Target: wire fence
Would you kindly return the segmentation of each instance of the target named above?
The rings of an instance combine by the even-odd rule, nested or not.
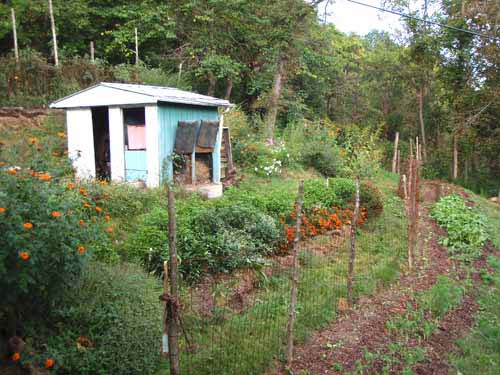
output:
[[[180,307],[180,374],[200,375],[205,374],[262,374],[281,362],[286,363],[287,327],[289,320],[293,267],[293,254],[287,253],[283,255],[269,257],[266,263],[257,268],[240,270],[230,275],[209,275],[194,286],[181,281],[179,303]],[[314,332],[332,322],[349,307],[347,291],[349,258],[351,254],[351,242],[350,225],[301,240],[298,245],[299,278],[295,321],[293,334],[296,345],[302,343]],[[356,251],[353,276],[353,303],[396,280],[403,267],[407,267],[408,230],[404,200],[394,196],[385,200],[384,208],[380,216],[371,218],[356,228]]]

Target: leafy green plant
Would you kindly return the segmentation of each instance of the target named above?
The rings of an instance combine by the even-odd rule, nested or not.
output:
[[[488,238],[484,216],[472,207],[467,206],[463,198],[457,195],[451,195],[442,198],[435,204],[430,214],[441,226],[447,230],[447,236],[441,240],[441,244],[448,247],[449,250],[454,256],[466,261],[470,261],[479,256],[481,248]]]
[[[64,301],[54,309],[55,318],[50,325],[46,322],[32,328],[27,334],[27,343],[35,350],[55,359],[55,374],[123,374],[127,373],[150,374],[155,372],[159,364],[158,347],[161,336],[161,305],[158,300],[163,288],[156,278],[149,277],[136,266],[131,264],[124,264],[112,266],[91,262],[82,275],[81,281],[70,287],[64,295]]]
[[[434,285],[421,296],[424,307],[430,310],[435,318],[440,319],[450,310],[459,305],[462,299],[462,289],[453,282],[448,276],[440,275]]]

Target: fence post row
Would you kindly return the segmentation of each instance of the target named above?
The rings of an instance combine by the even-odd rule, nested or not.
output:
[[[299,263],[298,259],[300,235],[301,235],[302,209],[304,185],[304,181],[302,179],[299,183],[298,196],[296,210],[296,228],[292,251],[293,257],[293,270],[291,290],[291,296],[289,310],[289,318],[287,326],[287,348],[286,355],[288,368],[290,369],[293,361],[293,334],[296,315],[297,299],[299,279]]]

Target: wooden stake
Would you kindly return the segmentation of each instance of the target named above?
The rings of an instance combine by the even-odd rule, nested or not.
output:
[[[457,179],[458,177],[458,136],[456,133],[453,138],[453,162],[452,177],[453,179]]]
[[[17,38],[16,19],[15,12],[14,8],[11,8],[11,14],[12,24],[13,36],[14,48],[14,52],[15,56],[16,64],[19,64],[19,57],[18,42]]]
[[[139,62],[139,57],[138,40],[138,33],[137,28],[134,29],[135,35],[135,64],[137,65]]]
[[[162,355],[165,356],[169,353],[168,334],[168,304],[166,301],[164,304],[163,325],[162,348]],[[168,262],[164,261],[163,267],[164,273],[164,294],[168,294],[169,290],[168,285],[169,287],[168,278],[169,273],[168,270]]]
[[[348,268],[347,283],[347,297],[349,306],[353,307],[353,283],[354,269],[356,253],[356,231],[357,221],[359,213],[360,201],[360,182],[358,177],[355,182],[356,184],[355,209],[351,220],[350,237],[350,252]]]
[[[90,43],[90,52],[91,62],[93,63],[95,62],[95,58],[94,54],[95,56],[94,47],[94,43],[92,40]]]
[[[304,182],[302,179],[299,183],[298,197],[296,209],[296,228],[292,252],[293,256],[293,273],[292,280],[291,297],[289,309],[289,318],[287,328],[287,350],[286,354],[287,360],[287,365],[289,369],[291,368],[293,359],[293,334],[296,315],[297,296],[298,292],[299,278],[299,269],[298,254],[301,231],[302,213],[302,206],[304,186]]]
[[[177,253],[176,244],[176,228],[175,205],[175,198],[172,186],[167,185],[168,193],[168,214],[169,220],[168,224],[169,228],[169,266],[170,294],[171,300],[169,303],[168,337],[169,349],[170,371],[170,375],[179,375],[179,342],[178,342],[180,334],[179,320],[178,275]]]
[[[403,184],[404,200],[406,201],[408,197],[407,190],[407,181],[406,176],[404,173],[402,177]]]
[[[397,155],[397,162],[396,173],[399,174],[400,174],[400,169],[401,171],[400,164],[400,151],[398,148]]]
[[[55,22],[54,18],[52,0],[49,0],[49,12],[51,24],[52,36],[53,42],[54,60],[55,66],[59,66],[58,53],[57,38],[56,33]]]
[[[398,148],[399,136],[399,132],[396,132],[394,144],[394,150],[392,164],[392,173],[396,173],[397,167],[397,158]]]

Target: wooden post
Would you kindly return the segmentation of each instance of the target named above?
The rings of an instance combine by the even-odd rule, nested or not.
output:
[[[458,175],[458,136],[456,133],[453,138],[453,164],[452,177],[453,179],[457,179]]]
[[[137,65],[139,62],[139,57],[138,40],[138,33],[137,28],[134,29],[135,35],[135,64]]]
[[[194,185],[196,184],[196,153],[194,150],[191,155],[191,184]]]
[[[90,52],[91,62],[93,63],[95,62],[95,58],[94,43],[92,40],[90,43]]]
[[[359,213],[360,203],[360,182],[358,177],[355,182],[356,186],[355,209],[353,215],[351,219],[350,238],[350,251],[348,268],[347,283],[347,295],[348,303],[352,308],[353,302],[353,282],[354,270],[356,251],[356,231],[357,221]]]
[[[162,348],[162,356],[166,356],[169,352],[168,335],[168,302],[164,303],[163,325]],[[164,273],[164,294],[168,294],[169,290],[168,285],[169,287],[168,278],[169,273],[168,270],[168,262],[164,261],[163,267]]]
[[[405,207],[407,219],[408,243],[407,249],[408,255],[408,267],[411,271],[413,267],[413,241],[412,208],[413,182],[412,184],[413,179],[414,169],[414,160],[413,156],[410,156],[409,163],[408,189],[408,197],[405,203]]]
[[[397,155],[397,160],[396,173],[399,174],[400,174],[401,169],[400,162],[400,151],[398,148]]]
[[[55,23],[53,9],[52,0],[49,0],[49,12],[51,24],[52,36],[53,44],[54,58],[54,62],[55,66],[59,66],[58,53],[57,39],[56,32]]]
[[[419,160],[419,156],[420,152],[418,136],[417,135],[415,142],[416,151],[415,154],[415,159],[418,160]]]
[[[13,36],[14,48],[14,52],[15,56],[16,64],[19,64],[19,56],[18,43],[17,36],[16,19],[15,12],[14,8],[11,8],[11,14],[12,24]]]
[[[177,80],[177,86],[179,86],[181,81],[182,71],[183,66],[183,62],[181,61],[179,64],[179,68]]]
[[[407,181],[406,176],[404,173],[402,177],[403,184],[404,200],[406,201],[408,197],[407,190]]]
[[[169,266],[170,294],[169,310],[168,331],[169,356],[170,364],[170,375],[179,375],[179,344],[178,340],[180,335],[179,319],[178,278],[177,249],[176,248],[176,228],[175,205],[175,199],[173,190],[173,186],[167,185],[168,193],[168,216],[169,220],[168,224],[169,230]]]
[[[396,173],[397,169],[397,158],[398,150],[399,136],[399,132],[396,132],[394,144],[394,150],[392,164],[392,173]]]
[[[302,206],[304,186],[304,182],[302,179],[299,183],[298,197],[296,209],[296,228],[292,252],[293,256],[293,273],[292,280],[291,297],[289,309],[289,318],[287,328],[287,350],[286,354],[287,360],[287,365],[289,369],[291,368],[293,359],[293,333],[296,314],[297,297],[299,281],[299,271],[298,252],[301,232],[302,212]]]

